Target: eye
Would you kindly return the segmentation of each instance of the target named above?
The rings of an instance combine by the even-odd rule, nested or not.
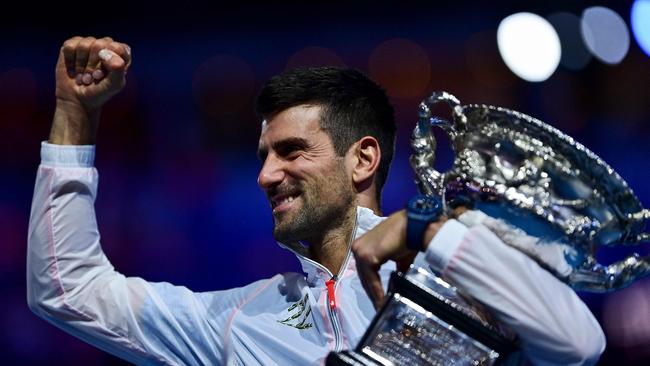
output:
[[[279,155],[287,159],[292,160],[300,156],[300,154],[303,150],[302,146],[297,145],[293,144],[289,144],[291,145],[286,145],[281,148],[277,151]]]

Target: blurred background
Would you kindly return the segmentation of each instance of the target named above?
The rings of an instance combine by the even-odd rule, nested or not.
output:
[[[254,99],[260,87],[270,76],[292,67],[308,65],[345,65],[362,70],[386,88],[395,107],[398,126],[397,155],[384,192],[384,213],[397,211],[415,191],[408,162],[408,138],[416,120],[417,104],[433,90],[447,90],[466,103],[488,103],[519,110],[565,131],[603,158],[626,180],[646,206],[650,206],[650,20],[650,1],[568,1],[457,2],[450,4],[431,2],[289,2],[282,5],[223,5],[192,2],[82,5],[71,3],[56,5],[13,4],[14,10],[0,13],[0,236],[0,363],[10,365],[116,365],[125,363],[83,343],[34,316],[27,308],[25,290],[26,235],[40,142],[47,138],[54,106],[54,67],[62,41],[74,35],[110,36],[131,46],[134,58],[126,88],[105,107],[100,128],[96,164],[101,176],[96,206],[104,250],[120,272],[154,281],[167,281],[201,291],[231,288],[284,271],[301,271],[296,258],[274,244],[269,206],[255,182],[260,164],[255,155],[261,122],[254,112]],[[609,342],[600,364],[649,364],[650,360],[650,277],[623,290],[609,294],[580,294],[603,326]],[[608,263],[623,257],[625,249],[602,252],[601,261]],[[454,155],[444,142],[440,148],[442,166],[449,165]],[[650,244],[636,249],[642,255],[650,254]]]

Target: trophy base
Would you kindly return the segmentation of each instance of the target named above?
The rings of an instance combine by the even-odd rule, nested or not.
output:
[[[327,356],[326,361],[326,366],[375,366],[379,365],[379,364],[366,357],[362,354],[352,351],[347,350],[336,353],[332,352]]]
[[[329,354],[326,365],[354,365],[358,366],[377,365],[484,365],[509,364],[517,358],[517,347],[512,333],[504,332],[489,316],[482,306],[473,300],[461,295],[458,290],[441,279],[420,268],[413,268],[405,274],[397,273],[392,274],[386,301],[371,323],[368,329],[355,350]]]

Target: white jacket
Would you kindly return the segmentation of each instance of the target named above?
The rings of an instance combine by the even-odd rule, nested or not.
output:
[[[137,277],[126,277],[115,271],[101,249],[94,209],[98,178],[94,164],[94,146],[60,146],[43,143],[41,149],[41,164],[38,170],[29,227],[27,270],[28,304],[34,312],[53,324],[95,346],[137,364],[240,365],[302,365],[322,363],[330,351],[355,347],[375,313],[357,275],[353,256],[349,253],[334,285],[335,307],[330,306],[326,283],[333,275],[323,266],[297,254],[305,274],[285,273],[236,289],[199,293],[167,283],[152,283]],[[426,254],[419,256],[418,261],[425,262],[491,309],[495,316],[518,333],[526,356],[536,364],[594,364],[606,346],[603,332],[589,310],[573,291],[520,252],[508,246],[481,224],[481,214],[476,212],[456,220],[449,220],[432,241]],[[355,237],[362,235],[383,220],[368,209],[358,207]],[[392,262],[382,267],[381,276],[385,285],[394,266]]]

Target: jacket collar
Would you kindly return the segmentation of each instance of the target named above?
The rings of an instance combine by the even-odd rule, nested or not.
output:
[[[306,276],[307,282],[311,287],[322,281],[323,282],[329,280],[331,276],[328,270],[317,262],[309,258],[308,248],[299,244],[290,245],[278,242],[280,246],[294,253],[300,261],[302,269]],[[374,214],[372,210],[365,207],[357,206],[356,215],[356,222],[354,240],[360,237],[384,220],[386,218]],[[351,258],[346,261],[347,267],[341,270],[341,273],[350,268],[355,266],[355,261]],[[348,247],[348,252],[352,249]]]

